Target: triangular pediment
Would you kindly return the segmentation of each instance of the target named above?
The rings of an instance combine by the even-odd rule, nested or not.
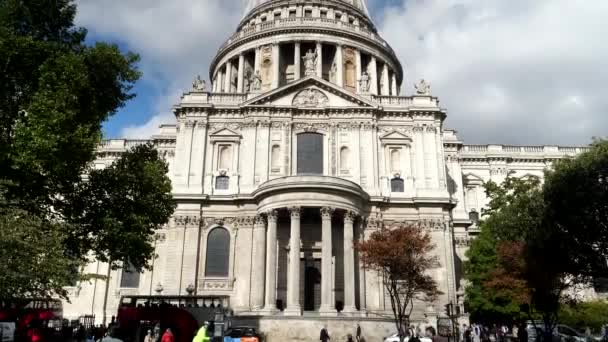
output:
[[[380,139],[385,140],[411,140],[411,137],[410,137],[405,134],[398,131],[391,131],[393,132],[389,132],[380,137]]]
[[[332,83],[314,76],[309,76],[258,96],[250,100],[243,104],[245,106],[266,106],[291,107],[307,109],[330,108],[344,108],[361,107],[374,108],[378,106],[369,100],[339,87]]]
[[[237,133],[227,128],[223,128],[221,129],[220,129],[211,134],[210,135],[210,136],[215,137],[232,137],[237,136],[235,137],[240,137],[240,134]]]

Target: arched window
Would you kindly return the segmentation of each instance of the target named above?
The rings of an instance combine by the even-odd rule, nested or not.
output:
[[[231,152],[231,146],[229,145],[220,145],[218,150],[219,152],[219,156],[218,169],[220,169],[227,170],[231,168],[231,161],[232,157]]]
[[[323,174],[323,135],[316,133],[302,133],[297,136],[297,174]]]
[[[390,157],[391,163],[391,170],[389,171],[396,171],[400,170],[401,160],[401,154],[399,149],[394,149],[392,150],[391,151]]]
[[[205,274],[206,277],[226,277],[229,275],[230,243],[230,235],[227,229],[218,227],[211,230],[207,238]]]
[[[279,172],[280,170],[281,163],[280,156],[280,146],[276,145],[275,144],[272,148],[271,153],[271,168],[273,172]]]
[[[229,188],[229,177],[227,176],[218,176],[216,177],[215,188],[217,190],[228,190]]]
[[[130,263],[126,263],[126,265],[123,265],[120,284],[120,288],[138,288],[140,281],[140,273],[136,271],[135,267]]]
[[[396,177],[391,180],[391,192],[395,192],[400,193],[404,192],[404,181],[402,178]]]
[[[479,223],[479,214],[475,209],[471,209],[471,211],[469,213],[469,219],[475,224]]]
[[[348,171],[350,168],[350,151],[348,147],[342,147],[340,151],[340,170],[344,171]]]

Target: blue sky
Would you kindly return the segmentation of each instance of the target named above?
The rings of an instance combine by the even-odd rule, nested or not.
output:
[[[608,129],[608,98],[605,93],[608,76],[608,48],[603,39],[608,35],[608,26],[604,22],[608,14],[608,0],[367,0],[372,16],[381,34],[395,49],[403,64],[406,78],[402,93],[411,94],[416,80],[422,77],[430,81],[434,95],[439,96],[443,107],[449,109],[445,127],[458,130],[461,139],[469,143],[537,144],[586,144],[595,136],[605,136]],[[142,59],[140,67],[144,74],[134,89],[138,96],[103,126],[107,138],[145,138],[155,133],[159,124],[173,122],[171,106],[177,102],[182,91],[188,89],[195,74],[208,75],[208,65],[217,48],[235,28],[242,14],[242,0],[77,0],[79,7],[77,23],[89,29],[89,43],[98,40],[117,43],[122,49],[139,53]]]

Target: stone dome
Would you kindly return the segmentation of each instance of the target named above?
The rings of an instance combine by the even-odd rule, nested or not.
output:
[[[366,0],[327,0],[330,1],[336,1],[348,4],[358,9],[364,13],[369,16],[368,8],[367,7]],[[277,0],[245,0],[246,4],[245,9],[245,15],[251,11],[258,6],[270,2]]]

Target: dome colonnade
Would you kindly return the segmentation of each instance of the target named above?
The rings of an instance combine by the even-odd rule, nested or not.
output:
[[[379,35],[363,8],[341,0],[316,0],[308,1],[272,0],[259,5],[245,17],[239,25],[235,34],[227,40],[211,63],[210,74],[212,81],[212,91],[216,93],[252,93],[272,90],[307,76],[315,76],[331,82],[354,93],[375,95],[398,96],[404,72],[393,50]]]

